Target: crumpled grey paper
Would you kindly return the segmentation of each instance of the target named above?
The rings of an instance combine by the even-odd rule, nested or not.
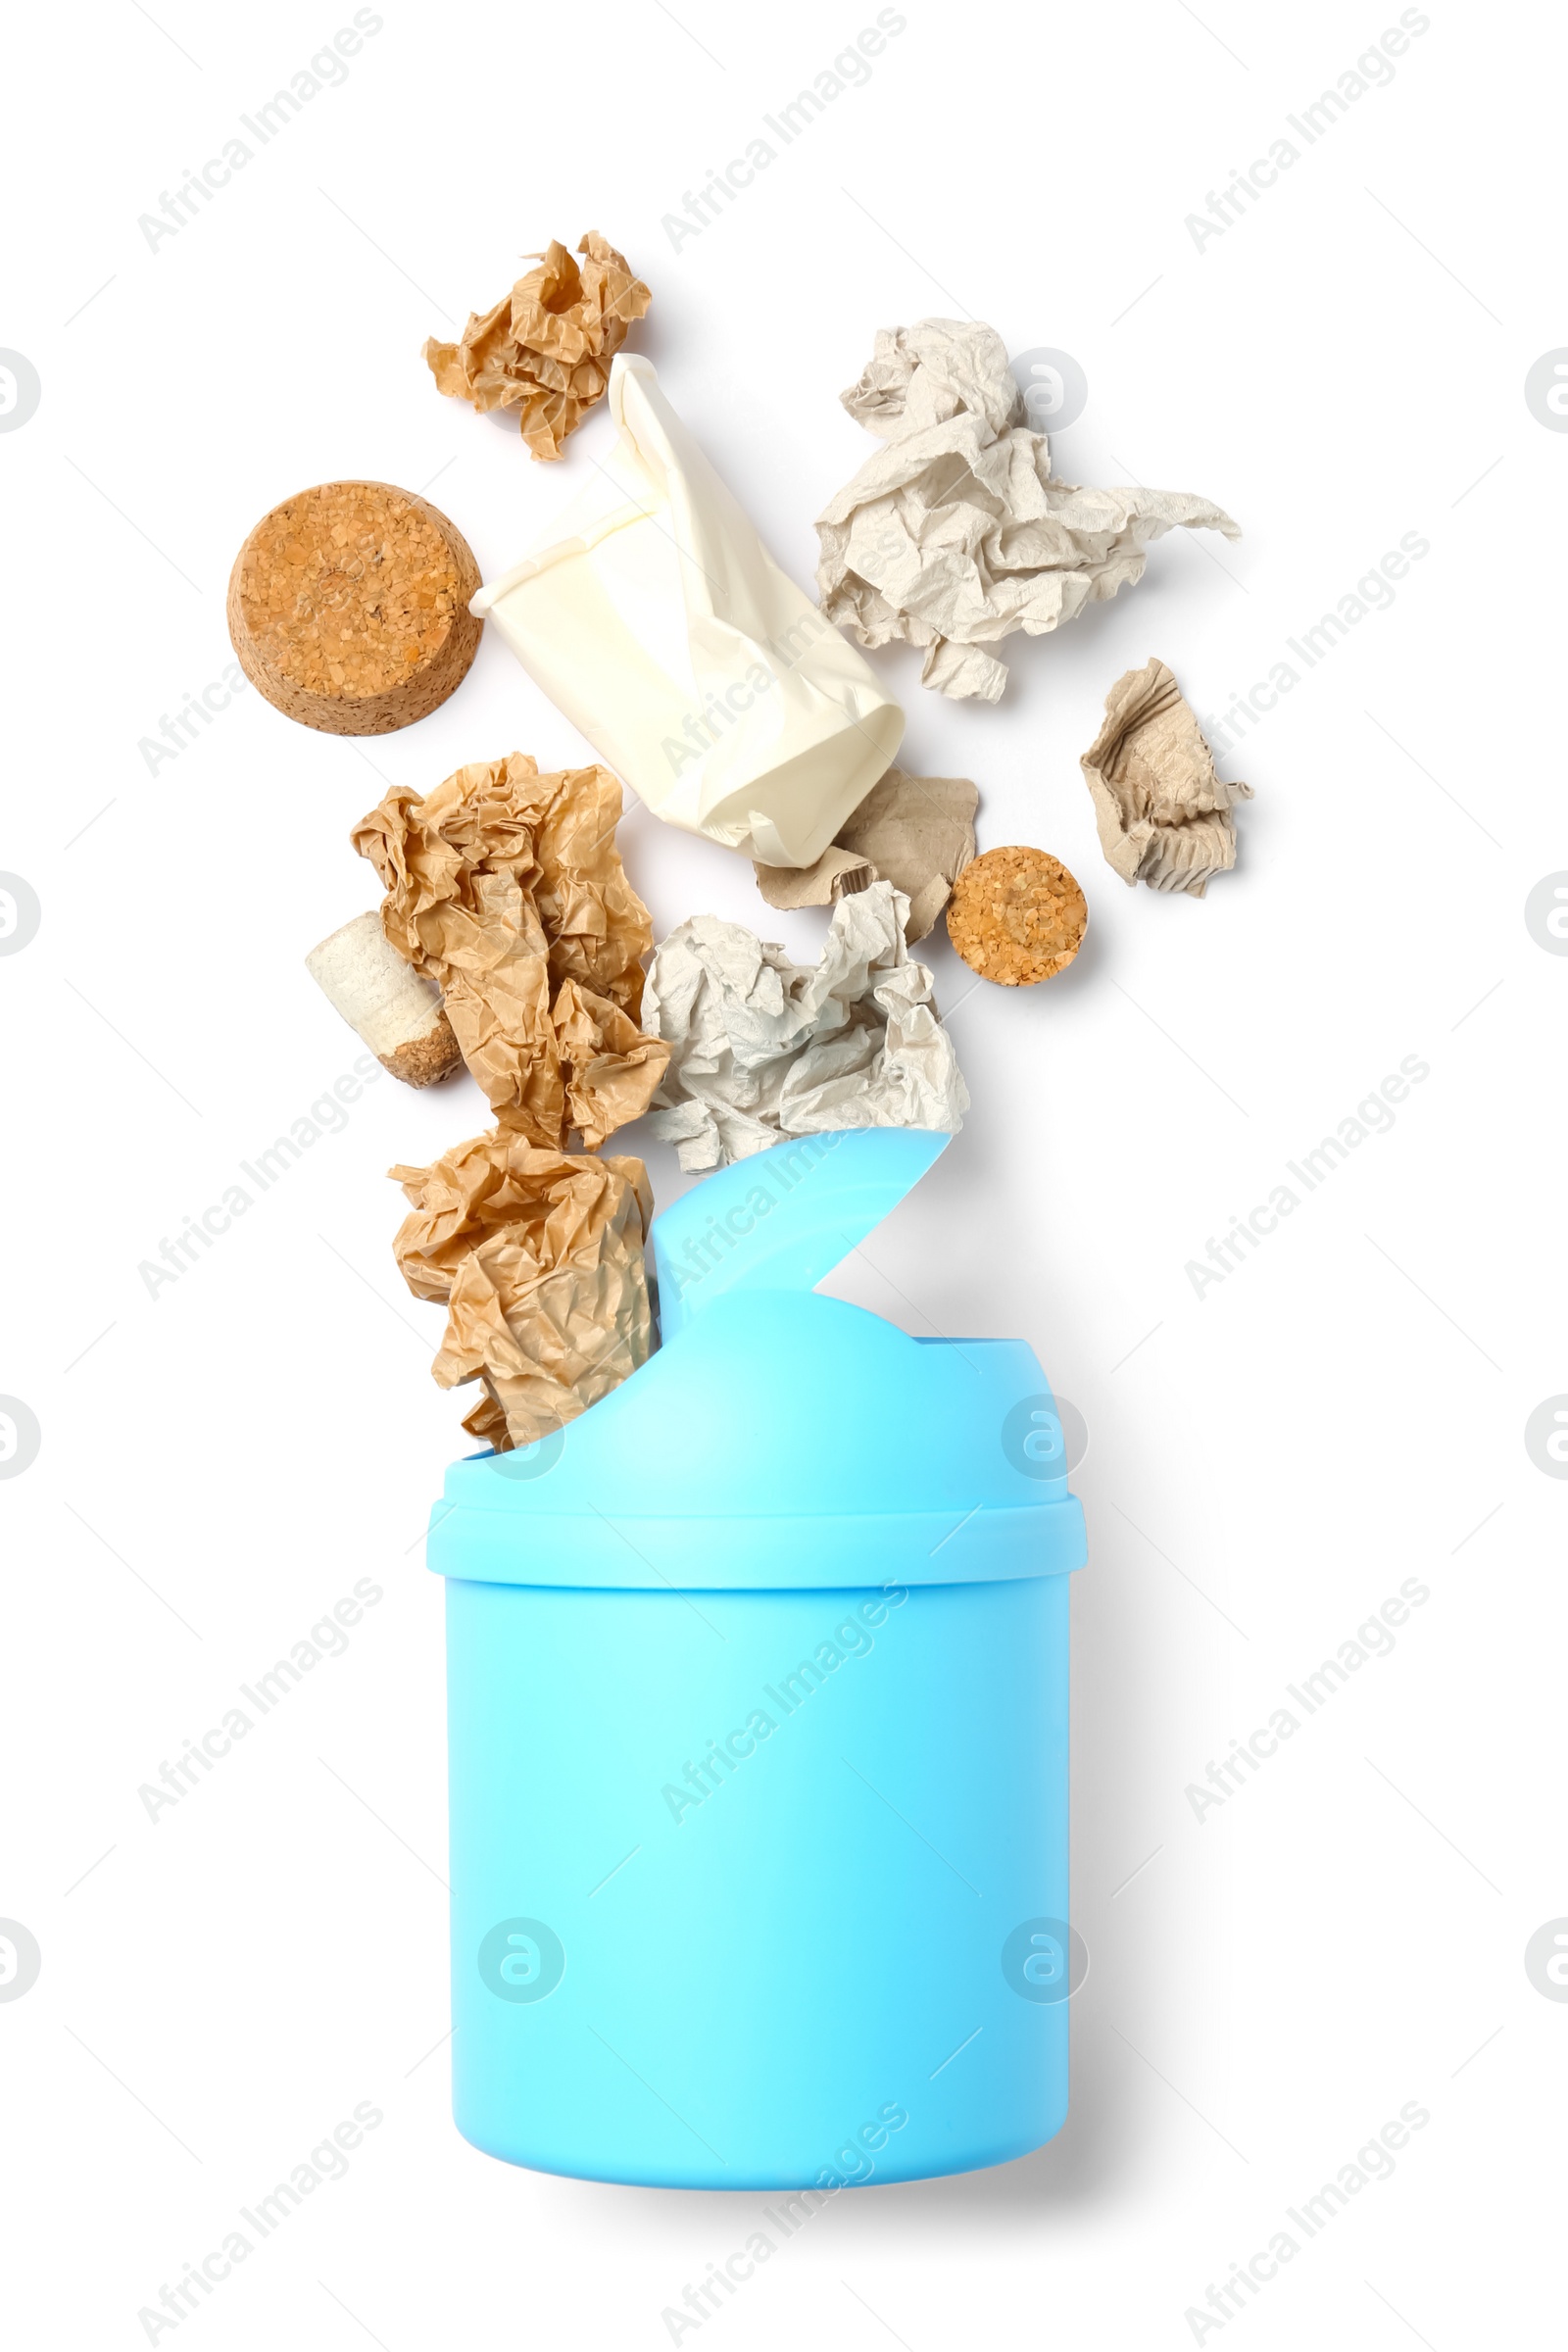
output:
[[[892,765],[839,830],[835,840],[812,866],[797,869],[755,865],[760,895],[768,906],[781,910],[831,905],[882,878],[910,901],[905,938],[911,947],[930,933],[948,902],[957,876],[976,855],[973,820],[980,795],[969,779],[913,776]]]
[[[949,1034],[935,1012],[930,970],[908,957],[904,937],[908,902],[887,882],[880,881],[836,906],[820,962],[795,965],[781,947],[710,914],[688,918],[656,949],[641,1008],[650,1032],[670,1043],[671,1056],[649,1122],[654,1134],[676,1146],[683,1169],[705,1171],[770,1148],[782,1137],[871,1126],[912,1126],[956,1133],[969,1101]]]
[[[1174,527],[1214,528],[1235,539],[1241,530],[1223,511],[1201,496],[1133,487],[1104,490],[1075,487],[1052,476],[1048,437],[1023,424],[1023,401],[1000,334],[982,323],[930,318],[906,328],[877,330],[874,355],[858,383],[840,396],[846,409],[886,442],[816,518],[821,554],[817,576],[822,612],[865,647],[902,639],[927,649],[921,681],[954,697],[999,701],[1006,681],[1005,663],[979,649],[1017,630],[1042,635],[1141,578],[1147,542]]]

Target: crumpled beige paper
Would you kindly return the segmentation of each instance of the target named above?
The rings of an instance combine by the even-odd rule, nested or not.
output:
[[[1253,798],[1250,786],[1218,778],[1209,748],[1167,664],[1153,658],[1142,668],[1126,672],[1106,695],[1104,723],[1080,761],[1092,796],[1101,845],[1107,860],[1129,885],[1141,880],[1159,891],[1178,890],[1201,898],[1211,875],[1234,867],[1237,851],[1233,803]]]
[[[563,244],[552,239],[536,269],[528,272],[486,315],[471,315],[458,344],[428,338],[422,352],[441,393],[467,399],[478,411],[516,406],[522,434],[535,460],[554,460],[586,412],[605,395],[612,358],[625,339],[628,325],[647,312],[652,294],[603,236],[589,230],[576,250],[588,258],[581,268]]]
[[[372,861],[386,891],[380,916],[390,944],[444,991],[444,1008],[464,1056],[501,1121],[543,1149],[559,1149],[574,1125],[590,1151],[644,1109],[668,1058],[664,1048],[635,1027],[644,986],[640,958],[653,942],[648,911],[627,881],[613,838],[623,800],[617,781],[600,766],[540,774],[532,758],[516,753],[502,760],[464,766],[425,797],[397,786],[353,829],[353,846]]]
[[[969,1101],[949,1035],[936,1016],[930,970],[908,957],[904,937],[908,903],[888,881],[880,881],[836,905],[820,963],[797,966],[781,947],[710,914],[688,918],[657,949],[649,974],[644,1015],[672,1052],[650,1123],[654,1134],[676,1146],[683,1169],[707,1170],[769,1148],[782,1137],[859,1127],[905,1125],[956,1133]]]
[[[846,409],[886,442],[816,519],[822,554],[817,575],[822,611],[864,646],[904,640],[927,649],[921,681],[954,697],[999,701],[1008,674],[1004,662],[978,649],[1017,630],[1043,634],[1142,577],[1148,542],[1173,527],[1215,528],[1236,539],[1240,528],[1216,506],[1200,496],[1132,487],[1107,490],[1075,487],[1052,476],[1048,437],[1022,424],[1024,405],[1000,335],[982,323],[930,318],[908,328],[878,330],[874,355],[858,383],[840,396]]]
[[[977,852],[973,819],[978,804],[978,790],[968,779],[913,776],[892,765],[840,829],[835,841],[809,868],[754,866],[763,902],[778,910],[831,905],[881,878],[889,882],[910,902],[905,938],[911,947],[930,933],[950,898],[955,881]]]
[[[445,1389],[479,1380],[485,1393],[463,1426],[499,1452],[530,1444],[573,1419],[646,1361],[653,1348],[652,1314],[643,1259],[653,1199],[641,1159],[569,1155],[533,1147],[521,1134],[499,1129],[457,1146],[427,1167],[396,1166],[390,1171],[412,1205],[392,1245],[399,1267],[416,1298],[445,1302],[450,1313],[432,1375]]]

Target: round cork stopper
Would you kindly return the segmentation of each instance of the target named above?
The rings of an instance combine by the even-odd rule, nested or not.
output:
[[[1058,974],[1076,956],[1088,924],[1087,905],[1076,879],[1054,856],[1032,847],[1003,847],[976,858],[959,874],[947,909],[948,933],[956,952],[981,977],[1006,986],[1029,986]]]
[[[226,607],[230,636],[244,673],[267,701],[289,717],[330,734],[370,735],[393,731],[427,715],[452,694],[471,664],[483,624],[466,610],[480,576],[468,545],[448,517],[419,496],[374,481],[338,481],[306,489],[268,513],[246,539],[231,573]]]

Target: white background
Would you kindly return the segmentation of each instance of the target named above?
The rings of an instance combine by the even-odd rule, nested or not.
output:
[[[834,1287],[917,1331],[1022,1333],[1086,1418],[1091,1565],[1075,1584],[1074,1908],[1094,1964],[1075,2008],[1073,2114],[1053,2147],[985,2175],[840,2197],[700,2331],[704,2346],[998,2343],[1431,2346],[1538,2342],[1555,2313],[1564,2007],[1527,1980],[1526,1940],[1568,1908],[1559,1827],[1563,1487],[1526,1454],[1526,1417],[1568,1386],[1558,1231],[1563,960],[1531,938],[1523,902],[1567,861],[1559,678],[1565,437],[1531,415],[1523,378],[1568,336],[1560,242],[1562,25],[1544,10],[1436,5],[1395,71],[1310,147],[1285,126],[1399,17],[1365,0],[1286,12],[1231,0],[1066,10],[914,1],[873,69],[678,253],[661,221],[875,19],[867,5],[386,8],[350,70],[155,251],[136,224],[351,19],[325,0],[250,11],[101,4],[13,32],[6,344],[40,371],[38,413],[1,441],[10,734],[0,863],[39,895],[37,938],[0,964],[11,1109],[0,1388],[38,1416],[38,1459],[3,1484],[7,1830],[0,1904],[41,1946],[38,1983],[0,2011],[14,2340],[110,2349],[148,2340],[137,2315],[364,2100],[384,2116],[351,2161],[161,2344],[659,2346],[682,2288],[745,2239],[758,2198],[589,2186],[511,2170],[468,2149],[447,2116],[442,1597],[419,1544],[463,1408],[427,1378],[440,1313],[406,1298],[387,1247],[403,1203],[385,1177],[485,1123],[471,1081],[418,1096],[384,1080],[179,1282],[150,1297],[137,1268],[350,1067],[359,1047],[303,972],[304,951],[376,897],[346,833],[386,789],[520,748],[557,766],[586,750],[492,636],[456,698],[415,729],[362,745],[292,726],[248,691],[154,776],[137,745],[230,662],[222,603],[233,553],[262,512],[304,484],[353,474],[432,490],[493,577],[574,490],[611,429],[598,414],[555,469],[531,464],[514,429],[435,395],[418,346],[493,301],[546,238],[604,230],[654,287],[638,347],[795,577],[811,582],[814,514],[874,446],[837,406],[882,324],[967,314],[1081,361],[1090,400],[1055,450],[1067,477],[1205,492],[1240,519],[1244,540],[1164,539],[1141,586],[1044,641],[1013,640],[999,709],[932,697],[906,648],[874,659],[908,710],[906,765],[978,780],[981,844],[1041,843],[1082,879],[1093,929],[1071,974],[1030,993],[977,986],[942,941],[929,952],[975,1103],[962,1137]],[[1125,889],[1101,859],[1078,763],[1113,679],[1157,652],[1207,715],[1290,660],[1301,678],[1223,763],[1255,786],[1237,867],[1200,902]],[[179,1803],[150,1820],[136,1792],[367,1575],[384,1593],[351,1638]],[[745,864],[631,810],[620,840],[659,931],[710,907],[811,952],[826,918],[768,914]],[[1237,1271],[1197,1297],[1187,1266],[1408,1055],[1431,1075]],[[1184,2316],[1409,2101],[1430,2123],[1239,2315],[1203,2334]],[[1187,1792],[1410,1577],[1430,1597],[1253,1778],[1200,1819]],[[1430,551],[1314,669],[1285,650],[1410,532]],[[1225,233],[1197,245],[1185,220],[1283,134],[1300,159]],[[631,1129],[665,1202],[685,1180]]]

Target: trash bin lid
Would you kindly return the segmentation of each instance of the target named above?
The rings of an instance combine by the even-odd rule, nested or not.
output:
[[[428,1565],[446,1576],[515,1584],[691,1590],[972,1582],[1071,1571],[1086,1557],[1082,1508],[1067,1491],[1062,1436],[1046,1377],[1032,1348],[1020,1339],[922,1338],[813,1288],[917,1183],[952,1138],[925,1130],[871,1128],[794,1138],[713,1173],[655,1219],[652,1234],[663,1343],[639,1370],[580,1417],[531,1446],[453,1464],[430,1525]]]

